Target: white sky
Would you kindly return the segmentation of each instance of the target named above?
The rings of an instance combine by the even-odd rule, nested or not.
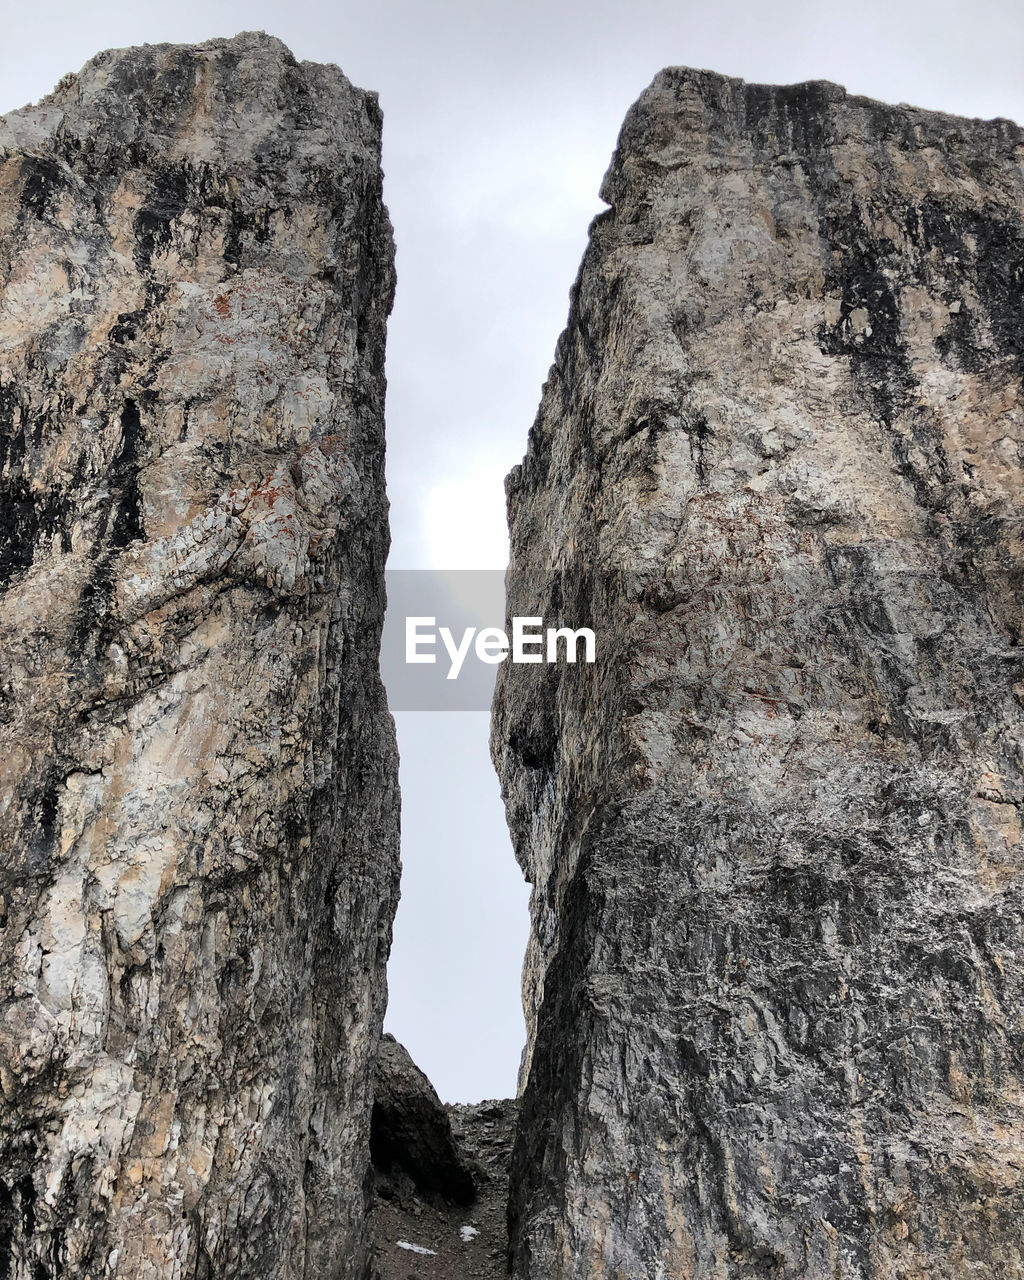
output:
[[[485,568],[505,563],[502,476],[522,455],[592,215],[601,207],[596,194],[626,109],[662,66],[685,64],[770,83],[830,78],[861,94],[964,114],[1024,120],[1024,6],[995,0],[960,3],[859,0],[761,3],[576,0],[519,3],[316,0],[180,0],[172,4],[2,0],[0,112],[37,99],[101,48],[167,40],[191,42],[260,27],[282,38],[298,57],[338,63],[356,84],[379,91],[384,112],[386,193],[398,244],[398,294],[389,337],[389,485],[392,504],[393,567]],[[388,1023],[449,1101],[512,1094],[523,1035],[517,987],[526,926],[526,895],[510,849],[486,744],[487,724],[483,713],[408,713],[399,717],[403,794],[403,901],[396,924]]]

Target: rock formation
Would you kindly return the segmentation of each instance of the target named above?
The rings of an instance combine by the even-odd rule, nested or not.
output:
[[[661,73],[630,112],[602,191],[611,208],[596,219],[524,463],[508,479],[512,550],[508,612],[596,630],[597,666],[502,666],[491,738],[519,858],[533,886],[531,938],[523,986],[530,1028],[509,1212],[515,1275],[531,1280],[956,1279],[1024,1277],[1024,950],[1021,829],[1024,668],[1021,513],[1024,499],[1024,132],[1006,121],[973,121],[869,102],[823,82],[776,89],[678,68]]]
[[[385,1035],[380,1044],[375,1071],[371,1128],[371,1154],[374,1167],[386,1178],[405,1177],[420,1194],[463,1206],[471,1205],[476,1195],[472,1172],[456,1145],[449,1116],[429,1080],[413,1061],[405,1048],[390,1035]]]
[[[401,1045],[385,1035],[377,1062],[371,1146],[375,1167],[372,1223],[377,1280],[502,1280],[506,1277],[508,1176],[517,1109],[515,1100],[490,1100],[476,1104],[441,1104],[432,1086]]]
[[[192,47],[152,46],[100,55],[42,102],[0,121],[0,893],[0,1275],[10,1280],[361,1277],[369,1266],[363,1219],[369,1144],[370,1082],[384,1003],[384,970],[397,886],[397,793],[393,730],[376,670],[387,537],[383,473],[384,328],[393,290],[392,239],[381,196],[379,107],[333,67],[297,63],[276,39],[248,34]]]

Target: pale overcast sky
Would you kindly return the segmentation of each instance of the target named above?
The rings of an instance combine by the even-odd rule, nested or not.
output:
[[[4,0],[0,77],[0,112],[37,99],[101,48],[157,41],[189,42],[261,28],[283,39],[299,58],[336,62],[357,85],[378,90],[384,112],[386,192],[397,239],[398,293],[389,336],[389,469],[394,567],[500,568],[505,556],[502,477],[520,458],[559,331],[601,180],[626,109],[664,65],[692,65],[763,82],[833,79],[856,93],[969,115],[1024,119],[1024,9],[1018,3],[875,0],[739,3],[734,0],[528,3],[311,0],[179,0],[172,4]],[[449,1101],[512,1094],[523,1034],[518,992],[526,925],[526,893],[512,855],[488,755],[484,713],[407,713],[398,717],[402,755],[404,895],[396,924],[388,1023]]]

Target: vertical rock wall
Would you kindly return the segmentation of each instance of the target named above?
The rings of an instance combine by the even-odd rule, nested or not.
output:
[[[381,199],[379,107],[335,68],[296,62],[277,40],[251,33],[194,47],[150,46],[100,55],[38,105],[0,119],[0,1062],[0,1276],[12,1279],[361,1277],[365,1267],[363,1218],[372,1068],[384,1005],[384,971],[397,886],[397,792],[393,729],[376,672],[387,536],[383,473],[384,333],[393,290],[391,230]]]
[[[510,1209],[515,1275],[531,1280],[958,1279],[1024,1277],[1024,910],[1021,833],[1024,658],[1021,514],[1024,500],[1024,134],[1008,121],[971,121],[868,102],[822,82],[776,89],[680,69],[663,72],[630,112],[602,192],[611,208],[596,220],[525,460],[510,476],[510,613],[596,628],[597,667],[502,666],[492,740],[518,856],[534,888],[524,988],[530,1032]]]

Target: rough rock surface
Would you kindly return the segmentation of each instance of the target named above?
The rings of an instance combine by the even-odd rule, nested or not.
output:
[[[476,1104],[443,1106],[460,1167],[469,1170],[475,1190],[472,1205],[460,1206],[431,1190],[437,1179],[428,1175],[426,1189],[395,1169],[377,1171],[372,1221],[379,1280],[500,1280],[507,1275],[507,1210],[508,1178],[517,1109],[515,1100],[490,1100]]]
[[[384,972],[397,885],[397,796],[393,729],[376,672],[387,536],[383,473],[384,331],[393,289],[391,230],[381,199],[379,107],[334,67],[297,63],[276,39],[251,33],[194,47],[153,46],[101,54],[44,101],[0,121],[0,851],[0,1276],[14,1278],[360,1277],[369,1265],[364,1227],[372,1075],[384,1000]]]
[[[630,112],[602,192],[611,208],[596,220],[525,460],[508,484],[513,549],[509,611],[597,630],[596,667],[502,666],[491,739],[519,858],[533,886],[532,933],[523,986],[530,1030],[509,1212],[516,1275],[537,1280],[771,1277],[927,1279],[1024,1276],[1024,959],[1021,826],[1024,669],[1021,515],[1024,450],[1024,133],[1008,121],[979,122],[869,102],[823,82],[776,89],[677,68],[662,73]]]
[[[472,1174],[456,1146],[448,1114],[429,1080],[415,1064],[405,1048],[390,1034],[382,1038],[375,1068],[373,1106],[371,1124],[371,1156],[375,1168],[385,1176],[406,1175],[420,1192],[460,1205],[472,1204],[475,1192]]]

